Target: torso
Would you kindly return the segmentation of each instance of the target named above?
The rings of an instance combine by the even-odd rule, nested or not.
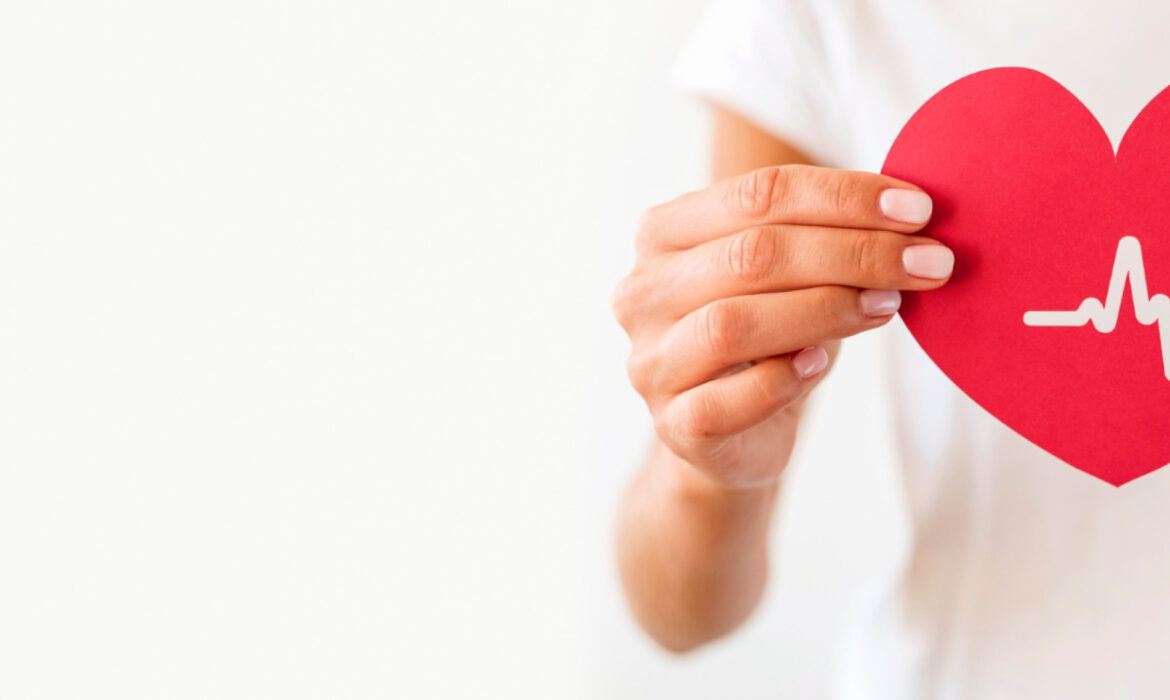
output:
[[[1170,561],[1161,556],[1170,533],[1170,469],[1162,469],[1120,490],[1070,467],[1012,432],[962,394],[931,362],[899,323],[887,332],[896,387],[898,425],[913,539],[897,584],[871,606],[855,627],[842,672],[842,698],[1139,698],[1170,697]],[[1101,3],[1089,10],[1058,2],[839,2],[817,8],[829,50],[832,93],[844,102],[839,113],[857,116],[841,130],[854,138],[835,147],[840,166],[877,171],[903,122],[932,94],[956,78],[987,67],[1016,65],[1039,69],[1066,85],[1091,109],[1115,144],[1145,103],[1170,83],[1170,4],[1129,2]]]

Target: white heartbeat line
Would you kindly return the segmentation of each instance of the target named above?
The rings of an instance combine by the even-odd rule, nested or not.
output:
[[[1091,321],[1097,332],[1108,333],[1114,330],[1118,320],[1125,283],[1128,278],[1136,319],[1143,325],[1158,324],[1165,377],[1170,381],[1170,298],[1161,293],[1150,297],[1148,293],[1140,243],[1136,237],[1126,236],[1119,240],[1105,303],[1096,298],[1085,298],[1075,311],[1026,311],[1023,316],[1024,325],[1040,327],[1082,327]]]

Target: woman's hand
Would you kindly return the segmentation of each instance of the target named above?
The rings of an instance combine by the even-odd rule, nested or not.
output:
[[[900,305],[900,289],[925,290],[941,286],[951,275],[954,255],[944,245],[916,234],[931,217],[931,199],[916,186],[882,175],[797,165],[761,168],[646,211],[637,230],[637,262],[614,292],[614,313],[633,341],[628,376],[651,410],[658,437],[673,453],[721,485],[740,490],[773,483],[783,469],[792,449],[798,403],[826,372],[842,338],[886,324]]]

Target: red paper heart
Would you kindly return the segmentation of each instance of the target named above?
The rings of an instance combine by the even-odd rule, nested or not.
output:
[[[1063,86],[1042,73],[1022,68],[997,68],[967,76],[941,90],[911,117],[889,151],[882,172],[921,186],[935,199],[934,218],[925,232],[954,249],[957,261],[952,281],[935,291],[905,294],[901,315],[923,349],[962,391],[1012,429],[1065,462],[1117,486],[1170,463],[1170,385],[1163,353],[1170,355],[1170,300],[1158,296],[1170,292],[1170,88],[1156,96],[1132,122],[1115,155],[1108,137],[1089,110]],[[1108,295],[1112,278],[1144,268],[1147,289],[1135,293],[1127,277],[1120,299]],[[1081,315],[1029,316],[1029,323],[1061,322],[1055,326],[1025,324],[1028,311],[1077,311]],[[1070,325],[1093,315],[1099,325]],[[1142,265],[1135,265],[1139,246]]]

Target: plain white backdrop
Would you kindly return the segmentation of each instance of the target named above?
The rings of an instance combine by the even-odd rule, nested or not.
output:
[[[776,575],[762,611],[741,634],[689,657],[671,658],[646,641],[624,612],[609,550],[616,499],[646,445],[650,421],[624,378],[625,339],[609,317],[608,292],[630,263],[630,229],[639,209],[705,183],[705,112],[667,84],[667,69],[703,2],[290,2],[235,0],[187,5],[139,1],[23,3],[0,11],[0,698],[819,697],[831,681],[833,648],[845,608],[900,542],[897,492],[874,340],[851,343],[815,406],[790,476],[778,525]]]

